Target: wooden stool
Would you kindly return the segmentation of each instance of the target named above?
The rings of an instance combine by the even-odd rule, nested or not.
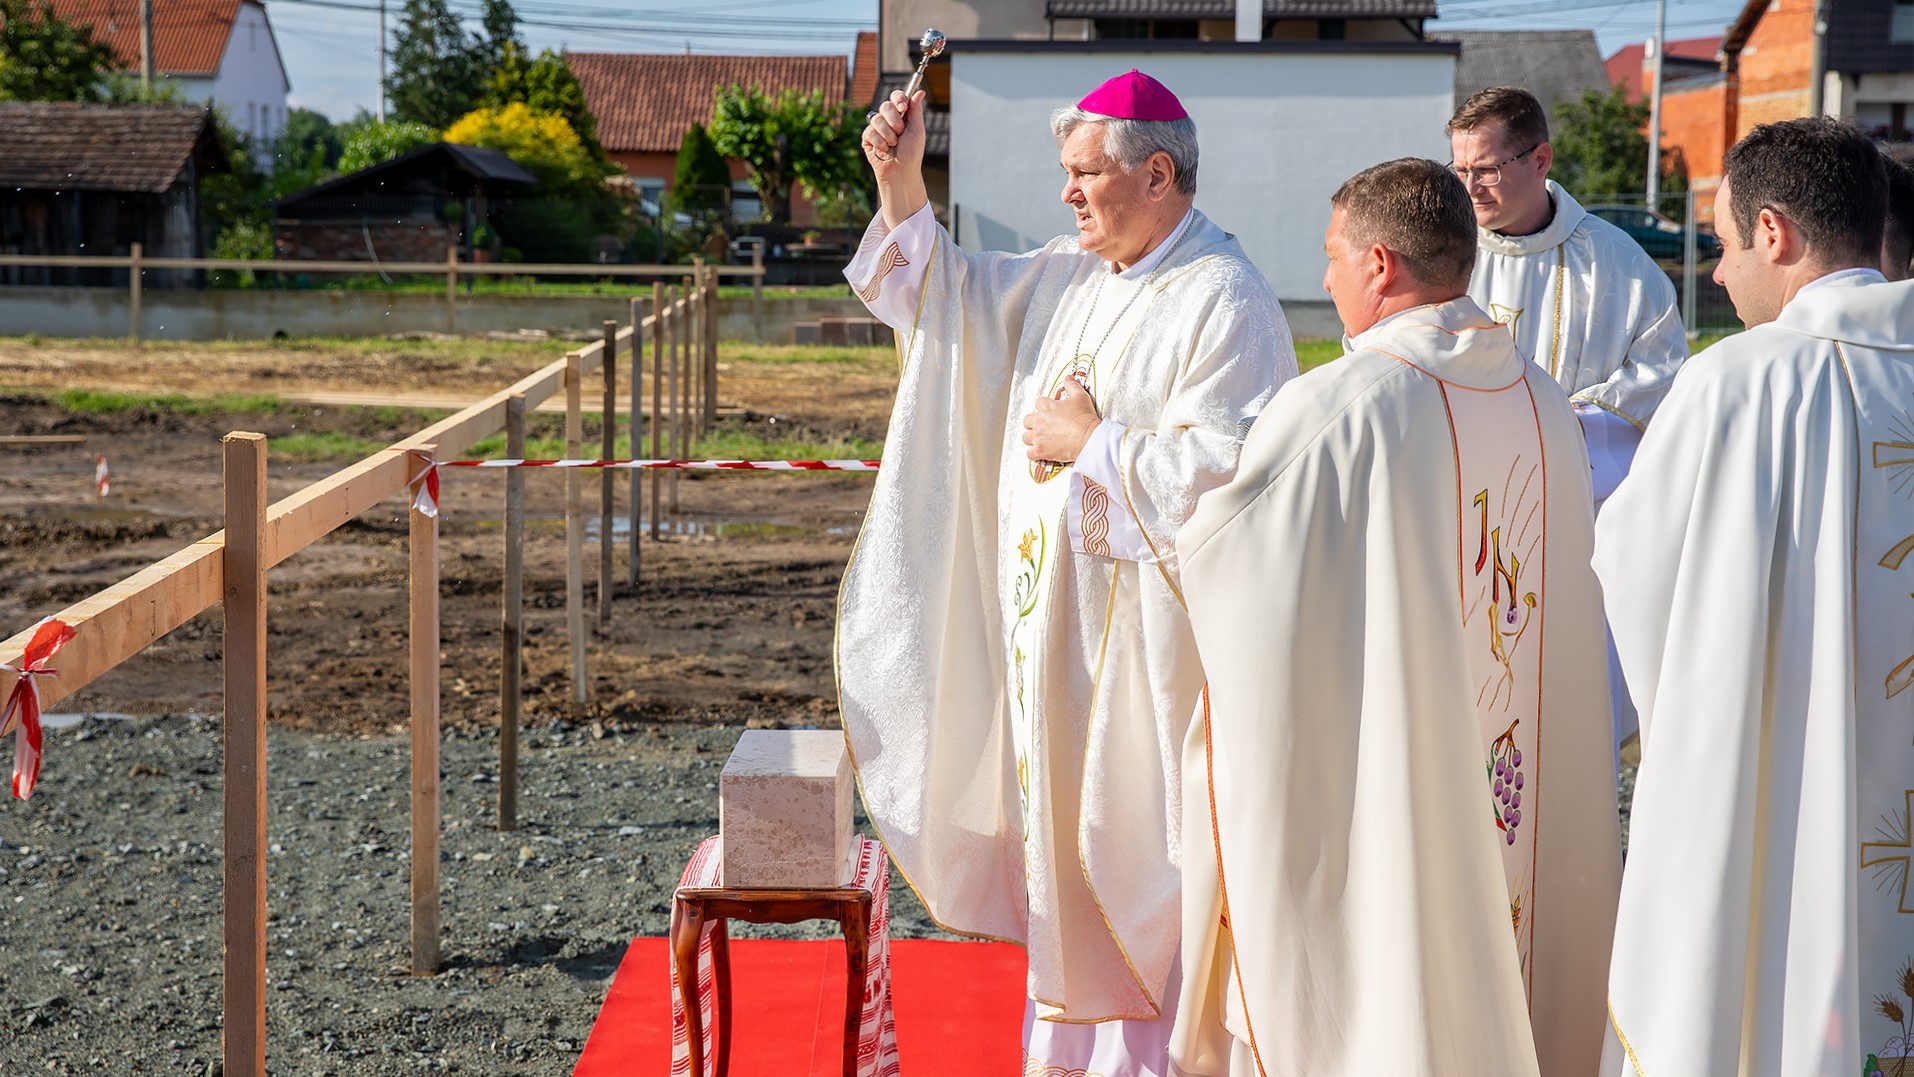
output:
[[[731,1033],[727,920],[736,919],[751,923],[791,924],[814,919],[835,919],[841,926],[846,943],[847,993],[844,1022],[843,1075],[857,1077],[859,1037],[868,972],[870,915],[873,895],[869,889],[777,890],[714,887],[677,889],[670,923],[670,940],[690,1049],[690,1077],[704,1077],[702,1008],[694,986],[698,984],[699,944],[706,924],[711,925],[715,1029],[712,1077],[723,1077],[727,1073],[729,1040]]]

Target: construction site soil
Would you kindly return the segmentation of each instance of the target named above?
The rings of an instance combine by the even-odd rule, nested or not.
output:
[[[870,474],[686,474],[658,541],[641,521],[640,584],[626,583],[628,472],[617,472],[610,618],[588,636],[590,703],[572,708],[565,606],[564,472],[528,471],[525,486],[523,753],[518,831],[496,829],[504,471],[447,469],[442,484],[441,551],[445,970],[435,977],[408,977],[407,498],[395,495],[269,573],[269,1065],[276,1074],[569,1073],[627,940],[665,932],[671,888],[696,841],[717,829],[717,771],[745,727],[835,727],[833,600],[870,492]],[[222,625],[215,607],[50,708],[59,714],[110,715],[48,732],[42,782],[31,800],[0,805],[0,1073],[212,1073],[220,1054]],[[238,428],[285,440],[316,435],[387,444],[559,357],[563,346],[531,342],[151,346],[0,340],[0,434],[14,438],[0,473],[0,638],[21,630],[223,526],[220,436]],[[884,350],[806,354],[786,350],[768,360],[721,363],[722,428],[766,443],[881,441],[894,381],[894,355]],[[285,460],[270,454],[269,498],[278,500],[351,462]],[[896,935],[931,930],[901,884],[893,898]],[[586,604],[596,611],[596,520],[588,541]],[[95,496],[95,454],[107,458],[111,491]],[[128,396],[117,403],[75,404],[76,391]],[[22,436],[85,437],[84,443],[20,444]],[[533,433],[557,433],[558,417],[538,415]],[[586,475],[587,506],[598,505],[596,472]]]

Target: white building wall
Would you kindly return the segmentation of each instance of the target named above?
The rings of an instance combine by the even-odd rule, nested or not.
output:
[[[1216,51],[978,52],[952,47],[950,208],[959,244],[968,249],[1028,250],[1073,227],[1073,217],[1061,202],[1062,176],[1047,117],[1056,106],[1074,101],[1107,78],[1137,67],[1171,87],[1197,123],[1201,148],[1196,205],[1222,228],[1235,234],[1282,301],[1326,301],[1321,285],[1330,194],[1348,177],[1373,164],[1411,154],[1446,161],[1449,147],[1442,130],[1453,109],[1454,57],[1448,54],[1254,51],[1222,46]]]
[[[285,127],[289,84],[265,9],[255,2],[241,3],[234,27],[209,95],[224,111],[230,123],[264,143],[277,136]]]

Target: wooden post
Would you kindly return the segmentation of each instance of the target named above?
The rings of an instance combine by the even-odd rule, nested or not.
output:
[[[135,347],[139,347],[141,340],[140,332],[143,286],[142,247],[140,242],[132,242],[130,246],[129,286],[130,292],[129,343]]]
[[[683,309],[684,289],[680,286],[671,290],[671,306],[672,312],[670,346],[671,449],[669,455],[674,459],[685,459],[682,390],[681,380],[682,346],[687,320]],[[667,478],[669,511],[675,519],[679,509],[679,472],[672,469]]]
[[[456,333],[456,287],[458,274],[457,245],[448,245],[446,263],[446,333]]]
[[[669,319],[665,284],[654,281],[652,302],[653,318],[652,347],[653,371],[649,425],[651,458],[660,460],[663,449],[662,441],[663,421],[662,387],[664,380],[664,365],[665,335]],[[657,541],[661,536],[661,473],[654,470],[650,477],[650,507],[652,540]]]
[[[630,302],[630,323],[633,330],[630,349],[629,430],[630,453],[634,459],[643,455],[641,432],[642,375],[644,350],[643,341],[642,300],[634,296]],[[629,472],[628,491],[628,529],[627,576],[628,585],[635,588],[639,582],[640,556],[641,497],[640,473],[635,469]]]
[[[222,557],[224,625],[224,981],[223,1072],[238,1077],[265,1076],[266,864],[265,723],[266,705],[266,555],[263,549],[266,511],[266,439],[262,434],[235,432],[223,439],[226,528]]]
[[[434,975],[440,960],[439,838],[440,834],[440,652],[438,520],[414,504],[410,508],[409,630],[411,726],[411,847],[410,851],[412,975]],[[436,445],[418,445],[410,475],[416,480],[435,458]]]
[[[687,437],[687,443],[695,440],[700,432],[695,418],[699,415],[697,395],[702,383],[697,358],[702,329],[699,286],[702,279],[702,265],[694,265],[694,275],[686,279],[685,295],[686,301],[686,332],[683,365],[685,380],[684,391]],[[687,447],[686,457],[693,454]]]
[[[518,730],[520,722],[522,661],[523,503],[524,471],[519,468],[507,468],[506,473],[504,528],[504,578],[502,586],[502,650],[498,830],[508,831],[516,828]],[[508,399],[506,416],[507,456],[512,459],[524,459],[526,430],[526,401],[523,393],[515,393]]]
[[[718,368],[719,304],[718,275],[714,266],[706,270],[703,292],[704,296],[702,307],[704,326],[702,367],[704,374],[702,398],[703,407],[700,425],[701,434],[707,432],[716,422],[718,387]]]
[[[608,468],[600,468],[599,569],[597,580],[597,627],[601,632],[608,628],[611,611],[612,581],[614,566],[614,472]],[[616,342],[618,327],[616,320],[606,320],[602,322],[603,345],[602,367],[603,381],[603,399],[601,421],[601,461],[614,459],[617,430],[616,407]]]
[[[764,275],[763,248],[761,244],[754,245],[752,252],[753,282],[753,317],[754,337],[757,343],[764,344],[763,297],[763,281]]]
[[[573,718],[581,717],[589,697],[585,677],[585,628],[583,606],[583,475],[580,469],[573,468],[566,471],[567,572],[566,591],[567,624],[571,658],[572,682],[571,714]],[[581,458],[583,433],[581,403],[583,368],[582,353],[572,352],[567,355],[566,385],[566,458]]]

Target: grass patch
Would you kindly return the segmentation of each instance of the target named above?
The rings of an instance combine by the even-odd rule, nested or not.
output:
[[[1343,353],[1341,341],[1332,339],[1298,339],[1293,342],[1300,371],[1307,371],[1340,357]]]
[[[273,457],[303,462],[350,462],[365,458],[385,448],[384,444],[346,434],[334,432],[294,433],[271,439],[268,450]]]
[[[738,428],[719,428],[693,444],[688,459],[764,460],[855,459],[876,459],[881,453],[883,442],[860,438],[823,442],[774,438]],[[527,436],[525,459],[562,459],[567,457],[563,436]],[[493,435],[474,444],[467,452],[466,459],[505,459],[504,435]],[[648,439],[643,454],[633,454],[629,434],[620,434],[616,440],[613,456],[620,460],[648,454]],[[588,436],[581,449],[582,458],[596,459],[601,449],[598,436]]]
[[[727,363],[747,363],[782,365],[806,363],[828,365],[881,365],[894,368],[897,361],[896,349],[890,346],[763,345],[725,341],[721,347],[721,360]]]
[[[225,414],[270,414],[279,410],[283,403],[278,398],[270,395],[220,394],[198,397],[181,394],[131,394],[85,390],[68,390],[58,395],[57,404],[65,410],[79,414],[106,415],[138,410],[147,410],[193,416]]]

